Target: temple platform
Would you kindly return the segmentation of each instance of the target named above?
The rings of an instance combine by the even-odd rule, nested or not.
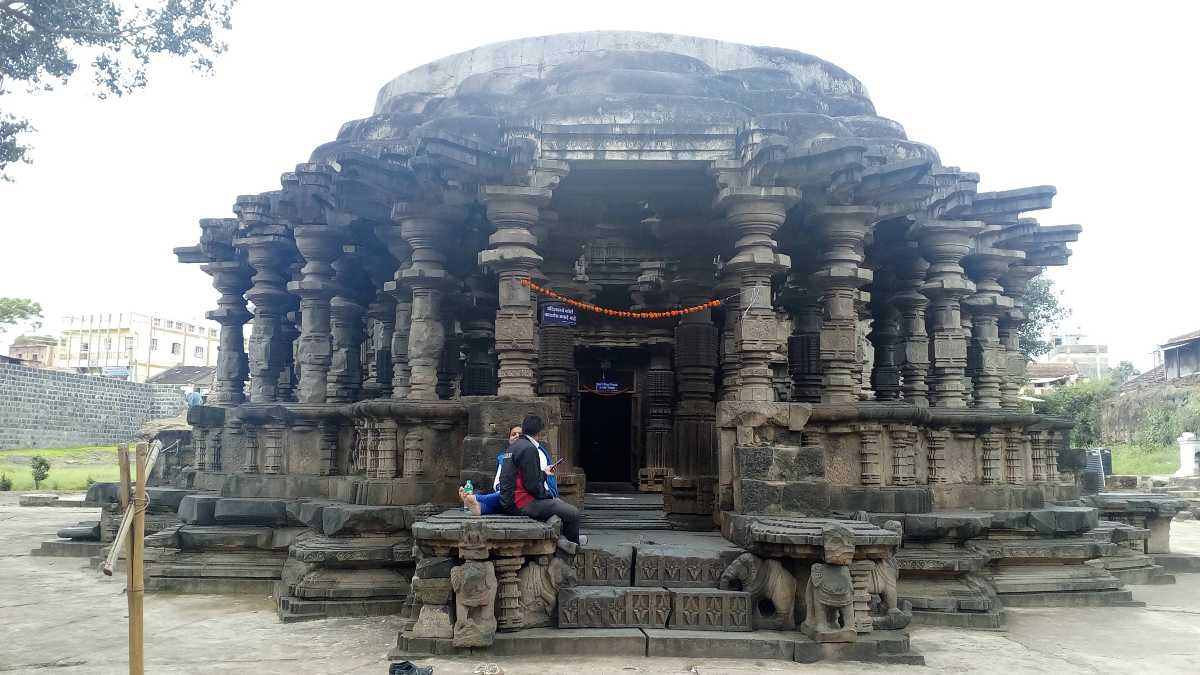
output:
[[[819,643],[798,632],[790,631],[715,632],[711,631],[627,628],[571,629],[542,628],[497,634],[493,644],[486,648],[453,647],[451,639],[401,638],[388,657],[394,660],[407,659],[417,655],[477,657],[550,656],[599,656],[619,654],[623,656],[762,659],[812,663],[820,661],[841,660],[908,665],[925,665],[924,656],[912,650],[907,633],[896,631],[875,631],[852,643]]]

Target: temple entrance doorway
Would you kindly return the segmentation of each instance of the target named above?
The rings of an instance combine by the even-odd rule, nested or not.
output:
[[[633,417],[634,397],[629,393],[608,394],[587,392],[582,394],[580,400],[580,434],[579,445],[583,468],[588,478],[589,488],[594,491],[619,491],[632,490],[636,478]]]

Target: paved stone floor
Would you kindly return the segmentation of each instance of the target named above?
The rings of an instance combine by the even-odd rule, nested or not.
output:
[[[914,629],[913,646],[926,656],[929,670],[950,673],[1195,673],[1200,672],[1200,575],[1180,575],[1176,586],[1134,586],[1135,598],[1147,602],[1147,608],[1013,609],[1007,633],[928,628]],[[106,579],[77,559],[31,557],[28,552],[62,525],[96,517],[94,510],[58,508],[20,508],[13,493],[0,493],[0,672],[83,674],[126,673],[126,607],[122,579]],[[393,618],[339,619],[284,625],[277,621],[268,597],[146,596],[146,664],[148,673],[252,673],[256,675],[308,673],[387,673],[386,653],[397,636]],[[805,672],[876,672],[909,668],[851,664],[804,665],[769,661],[650,659],[615,654],[605,658],[579,658],[557,663],[523,659],[496,659],[509,675],[603,674]],[[1172,545],[1176,551],[1200,554],[1200,522],[1175,523]],[[422,665],[434,665],[436,675],[471,674],[480,660],[428,659]]]

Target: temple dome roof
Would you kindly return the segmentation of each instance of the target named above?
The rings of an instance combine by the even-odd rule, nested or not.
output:
[[[534,37],[492,44],[430,62],[392,80],[378,93],[375,114],[429,112],[431,106],[502,112],[568,118],[579,116],[586,111],[601,115],[606,103],[611,115],[639,122],[673,122],[672,113],[689,117],[705,107],[712,118],[736,123],[751,115],[787,112],[808,112],[835,116],[874,115],[874,109],[864,86],[843,69],[808,54],[790,50],[752,46],[673,34],[614,31],[598,31]]]

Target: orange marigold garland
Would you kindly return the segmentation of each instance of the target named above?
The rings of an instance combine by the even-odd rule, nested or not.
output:
[[[522,279],[521,284],[538,293],[562,302],[572,307],[585,311],[618,318],[647,319],[675,318],[721,306],[721,300],[711,300],[702,304],[674,310],[660,311],[637,311],[615,310],[594,305],[573,299],[541,286],[529,280]]]

